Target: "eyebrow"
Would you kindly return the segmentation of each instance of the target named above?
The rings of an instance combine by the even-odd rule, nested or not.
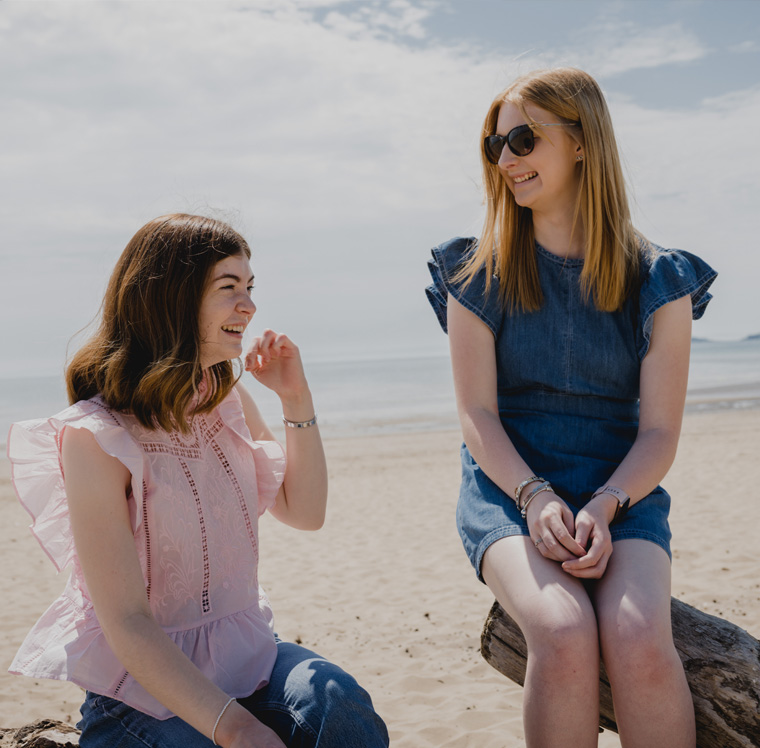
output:
[[[214,278],[212,282],[215,282],[221,280],[227,279],[231,279],[239,283],[243,281],[241,277],[231,273],[225,273]],[[254,275],[251,275],[247,282],[250,282],[254,280]]]

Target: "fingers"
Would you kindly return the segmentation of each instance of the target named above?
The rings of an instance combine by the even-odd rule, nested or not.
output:
[[[602,578],[612,551],[612,544],[608,526],[603,519],[584,509],[574,518],[572,512],[562,499],[555,495],[528,509],[528,521],[531,537],[538,552],[546,558],[560,562],[567,573],[578,578]]]
[[[261,335],[253,339],[245,357],[245,368],[252,373],[256,374],[269,363],[281,357],[291,357],[297,354],[298,349],[286,335],[267,328]]]
[[[253,340],[249,349],[247,356],[254,356],[261,359],[263,362],[267,362],[277,355],[287,344],[292,345],[286,335],[277,333],[270,329],[266,329],[261,335]]]
[[[573,554],[561,545],[551,533],[547,532],[542,535],[538,535],[534,541],[534,545],[541,554],[548,559],[560,562],[568,561],[572,559],[576,558]]]
[[[568,531],[568,527],[564,523],[556,527],[551,528],[554,535],[559,542],[566,549],[575,557],[584,555],[586,552],[586,548],[578,542],[574,536]],[[570,514],[572,521],[572,514]]]
[[[611,553],[611,548],[594,564],[587,566],[575,566],[582,561],[586,562],[586,559],[575,559],[562,564],[562,569],[572,576],[583,579],[599,579],[604,575]]]
[[[579,546],[575,540],[563,525],[559,524],[544,529],[536,534],[537,536],[534,545],[540,537],[541,541],[537,547],[542,554],[547,558],[562,562],[571,560],[585,554],[585,549]]]
[[[578,578],[601,578],[606,570],[606,567],[612,552],[612,542],[608,531],[603,528],[595,527],[591,533],[591,544],[587,553],[578,558],[572,559],[562,564],[564,571]]]
[[[575,519],[572,512],[562,499],[554,495],[535,508],[532,518],[529,506],[528,517],[531,537],[537,549],[545,558],[560,562],[567,573],[580,578],[598,578],[603,575],[612,549],[608,526],[582,510]]]
[[[567,561],[586,554],[585,548],[580,546],[572,534],[574,521],[572,512],[562,500],[555,496],[548,499],[542,508],[534,513],[534,517],[528,517],[534,544],[542,555],[549,559],[561,562]]]
[[[589,538],[592,526],[581,517],[576,519],[575,535],[575,539],[579,545],[585,549],[588,547]]]

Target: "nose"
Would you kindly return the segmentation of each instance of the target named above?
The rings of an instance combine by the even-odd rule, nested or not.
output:
[[[256,305],[250,297],[246,295],[244,295],[239,303],[239,311],[247,316],[252,317],[255,313],[257,309]]]
[[[506,144],[505,144],[500,155],[497,166],[501,169],[507,169],[516,164],[519,157],[512,152]]]

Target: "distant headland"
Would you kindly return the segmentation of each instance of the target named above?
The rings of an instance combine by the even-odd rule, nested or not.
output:
[[[760,341],[760,333],[749,335],[735,342],[741,342]],[[709,338],[699,337],[694,336],[692,339],[692,343],[713,343],[718,341]],[[729,341],[723,341],[726,342],[731,342]]]

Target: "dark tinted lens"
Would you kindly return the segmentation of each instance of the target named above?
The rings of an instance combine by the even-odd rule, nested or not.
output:
[[[534,133],[528,125],[521,125],[511,130],[506,136],[502,135],[493,135],[484,139],[484,150],[489,161],[494,164],[498,164],[500,158],[505,144],[506,143],[512,153],[518,156],[525,156],[532,152],[534,145]]]
[[[485,138],[484,143],[484,148],[486,156],[491,163],[497,164],[501,155],[506,140],[506,136],[496,135]]]
[[[528,125],[523,125],[513,129],[508,133],[507,138],[508,145],[513,154],[519,156],[525,156],[532,152],[534,145],[534,134]]]

